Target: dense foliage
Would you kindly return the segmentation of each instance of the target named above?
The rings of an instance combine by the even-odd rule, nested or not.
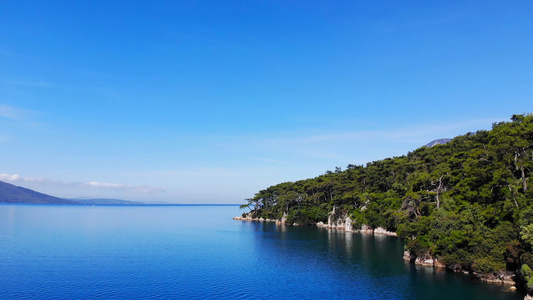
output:
[[[533,189],[530,182],[533,166],[533,115],[513,115],[510,122],[494,123],[491,131],[480,131],[457,137],[446,144],[420,148],[403,156],[371,162],[365,166],[349,165],[344,171],[339,168],[312,179],[282,183],[260,191],[244,205],[250,207],[252,216],[275,219],[286,219],[286,223],[311,224],[327,221],[332,211],[341,216],[347,213],[353,221],[356,228],[363,224],[395,231],[406,240],[406,246],[412,255],[431,255],[437,257],[449,267],[486,274],[496,274],[502,271],[520,271],[529,286],[533,286],[533,257],[531,249],[533,241]]]

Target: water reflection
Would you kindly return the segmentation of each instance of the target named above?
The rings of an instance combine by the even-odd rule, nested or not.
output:
[[[0,237],[3,236],[11,238],[13,237],[15,228],[16,213],[17,211],[15,206],[10,206],[0,205]]]
[[[81,207],[51,206],[0,206],[0,274],[5,275],[0,286],[0,299],[27,299],[27,293],[58,299],[130,298],[205,299],[269,299],[336,299],[507,299],[498,291],[456,275],[418,267],[405,263],[402,258],[403,244],[399,238],[358,234],[312,227],[277,226],[273,223],[245,222],[235,221],[230,218],[238,214],[238,208],[206,207]],[[503,293],[514,299],[521,299],[515,294]]]
[[[357,299],[398,299],[405,291],[408,279],[405,275],[401,258],[403,245],[395,239],[375,239],[371,236],[354,233],[311,227],[277,226],[273,223],[245,222],[256,232],[255,253],[261,256],[262,263],[274,266],[283,266],[283,270],[289,270],[289,274],[283,274],[284,280],[297,281],[308,289],[313,297],[323,294],[326,298],[331,298],[331,293],[342,290],[344,295],[351,294]],[[393,265],[387,265],[388,261],[399,253],[400,261],[396,260]],[[279,278],[280,274],[270,274]],[[383,290],[384,284],[390,288]],[[297,297],[303,295],[293,295]]]
[[[508,293],[504,287],[473,281],[467,276],[447,272],[442,268],[425,267],[412,264],[403,259],[404,244],[399,238],[382,235],[364,234],[312,227],[277,226],[273,223],[245,222],[255,230],[255,250],[265,264],[270,264],[288,269],[311,282],[309,288],[320,294],[322,290],[312,285],[317,284],[327,290],[342,289],[351,293],[358,299],[480,299],[522,299],[518,293]],[[321,274],[321,282],[315,282],[312,278],[313,274]],[[288,275],[284,280],[299,280]],[[273,272],[272,276],[281,276]],[[308,284],[300,280],[300,284]]]

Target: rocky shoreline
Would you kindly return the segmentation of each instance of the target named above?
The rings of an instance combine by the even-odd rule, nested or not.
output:
[[[395,232],[388,231],[381,227],[373,228],[364,224],[361,229],[353,229],[352,221],[348,216],[344,220],[335,222],[330,222],[329,219],[327,224],[322,222],[316,223],[316,227],[325,228],[338,230],[342,230],[347,232],[351,232],[367,234],[372,234],[392,236],[398,236]],[[274,222],[278,225],[287,225],[284,217],[280,220],[275,219],[253,218],[247,215],[246,217],[234,217],[233,220],[247,221],[268,222]],[[297,223],[292,224],[292,226],[301,226]]]
[[[457,273],[462,273],[466,275],[470,275],[482,281],[495,284],[499,284],[511,286],[510,289],[516,289],[516,283],[514,279],[515,275],[511,272],[501,272],[497,275],[493,274],[482,274],[474,272],[469,272],[465,270],[460,266],[447,266],[437,258],[433,257],[434,256],[428,254],[421,256],[412,256],[409,251],[405,251],[403,256],[405,260],[415,264],[423,266],[441,268],[445,268],[450,271]]]
[[[408,261],[417,265],[428,267],[443,268],[458,273],[463,273],[466,275],[470,275],[482,281],[495,284],[509,285],[511,290],[516,290],[514,277],[515,275],[509,272],[502,272],[501,274],[491,275],[472,273],[464,270],[459,266],[448,267],[438,259],[428,254],[421,256],[412,256],[409,251],[405,251],[403,258]],[[357,233],[378,235],[397,236],[397,234],[380,227],[374,228],[364,225],[359,229],[353,229],[352,220],[347,216],[334,220],[331,215],[327,223],[321,222],[315,224],[317,227]],[[254,218],[247,214],[245,217],[234,217],[233,220],[263,222],[274,222],[278,225],[287,225],[285,216],[280,220],[274,219]],[[525,300],[533,300],[533,297],[526,295]],[[298,226],[301,224],[295,223],[291,226]]]
[[[405,250],[403,256],[404,260],[411,262],[417,265],[425,266],[429,267],[446,268],[446,265],[437,259],[430,255],[418,256],[412,256],[409,251]]]

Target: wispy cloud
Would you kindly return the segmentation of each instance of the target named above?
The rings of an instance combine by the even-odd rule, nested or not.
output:
[[[164,188],[147,186],[141,186],[125,185],[114,183],[107,183],[103,182],[91,181],[92,182],[82,184],[83,186],[88,187],[94,188],[113,189],[133,191],[133,192],[146,194],[149,193],[153,193],[164,192],[165,190]]]
[[[502,118],[494,118],[490,119],[486,119],[472,120],[444,125],[432,124],[421,124],[416,126],[404,128],[394,128],[375,131],[377,130],[362,130],[328,134],[316,135],[305,135],[297,137],[286,138],[296,143],[318,143],[339,140],[347,140],[351,141],[358,140],[379,139],[412,141],[413,138],[427,138],[430,134],[434,139],[441,138],[441,134],[449,134],[463,128],[467,130],[470,128],[474,127],[478,128],[480,126],[485,127]],[[446,136],[450,137],[454,136]]]
[[[28,119],[30,116],[34,114],[34,112],[30,110],[15,107],[7,105],[0,104],[0,118],[4,118],[8,119],[17,120],[19,121]]]
[[[0,180],[10,182],[20,182],[43,185],[47,186],[64,187],[70,187],[91,188],[102,189],[121,190],[128,191],[136,193],[144,194],[164,192],[167,189],[159,187],[145,186],[126,185],[114,183],[107,183],[103,182],[91,181],[86,183],[80,182],[71,182],[57,181],[43,178],[35,177],[23,177],[17,174],[0,173]]]
[[[263,168],[259,167],[255,168],[235,168],[213,167],[200,167],[196,168],[190,168],[179,170],[160,170],[139,172],[135,175],[146,177],[157,178],[173,178],[181,180],[186,180],[192,178],[196,179],[199,178],[207,179],[220,178],[241,178],[250,176],[255,174],[268,172],[268,168]]]
[[[17,81],[10,80],[6,81],[1,81],[2,84],[12,86],[30,87],[37,88],[49,88],[53,87],[53,85],[49,83],[41,81]]]
[[[226,153],[230,153],[235,157],[240,156],[242,162],[246,159],[263,162],[263,165],[275,166],[301,166],[311,164],[325,166],[346,163],[363,163],[388,157],[403,155],[420,147],[435,139],[442,138],[450,138],[481,129],[489,129],[492,123],[503,118],[491,118],[489,119],[475,119],[443,123],[422,123],[409,126],[385,128],[378,130],[368,130],[364,128],[351,130],[340,128],[328,131],[314,131],[286,132],[271,134],[257,134],[245,136],[225,136],[213,137],[211,148],[215,148]]]
[[[489,126],[494,122],[502,119],[500,118],[492,118],[490,119],[485,119],[471,120],[442,125],[440,124],[419,124],[414,126],[401,128],[390,128],[379,130],[359,130],[321,134],[313,135],[314,134],[296,136],[284,138],[295,143],[303,143],[308,144],[328,142],[341,140],[350,142],[376,140],[376,139],[394,142],[412,142],[417,140],[430,138],[434,139],[446,137],[451,138],[458,135],[467,133],[470,130],[474,130]]]
[[[18,174],[12,174],[0,173],[0,180],[5,181],[16,181],[20,178]]]

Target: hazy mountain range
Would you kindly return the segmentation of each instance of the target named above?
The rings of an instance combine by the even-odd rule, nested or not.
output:
[[[101,204],[142,204],[144,203],[131,201],[115,199],[104,199],[100,198],[94,199],[85,198],[69,199],[60,198],[37,192],[33,190],[21,187],[1,181],[0,182],[0,203],[24,203],[47,204],[82,204],[86,205]]]

